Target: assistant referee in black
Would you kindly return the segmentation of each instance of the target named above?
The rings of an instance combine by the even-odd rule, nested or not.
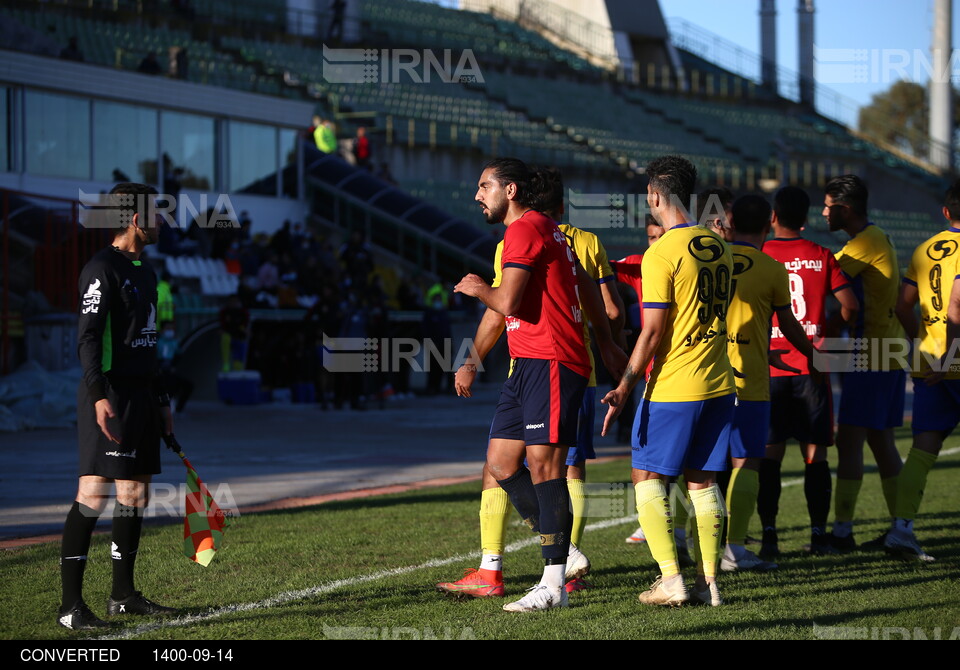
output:
[[[108,500],[111,483],[116,487],[111,549],[113,584],[106,606],[107,615],[127,614],[154,615],[174,613],[174,609],[153,603],[134,588],[134,567],[152,475],[160,472],[160,435],[172,432],[172,417],[168,400],[157,391],[157,280],[153,269],[139,258],[146,246],[157,242],[162,217],[154,214],[156,190],[144,184],[118,183],[111,191],[102,210],[103,221],[115,230],[112,244],[95,255],[82,270],[79,280],[78,354],[84,376],[78,390],[79,490],[65,522],[61,553],[62,601],[57,623],[74,630],[89,630],[109,626],[89,609],[82,597],[82,583],[92,532]]]

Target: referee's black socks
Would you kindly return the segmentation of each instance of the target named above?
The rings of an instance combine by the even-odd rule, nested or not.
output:
[[[124,505],[118,502],[115,507],[113,520],[111,554],[113,561],[113,580],[111,596],[114,600],[123,600],[134,594],[134,567],[139,545],[143,519],[143,508]]]
[[[68,513],[64,526],[61,548],[60,568],[62,583],[62,602],[61,611],[66,611],[82,598],[82,583],[92,534],[100,513],[75,500]]]

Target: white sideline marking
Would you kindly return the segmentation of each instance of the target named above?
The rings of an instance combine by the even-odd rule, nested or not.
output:
[[[141,625],[114,635],[103,636],[89,639],[106,640],[114,640],[129,639],[158,629],[181,627],[235,613],[274,607],[290,602],[328,593],[343,588],[430,568],[476,559],[476,552],[439,559],[434,559],[418,565],[400,567],[336,581],[304,589],[282,593],[270,598],[256,602],[230,605],[199,614],[184,616]],[[587,525],[584,530],[595,530],[623,524],[634,520],[633,516],[607,520]],[[509,553],[539,543],[538,537],[534,536],[509,544],[504,551]]]
[[[475,552],[445,558],[430,560],[418,565],[401,567],[335,581],[301,590],[285,592],[271,598],[255,602],[230,605],[199,614],[185,616],[141,625],[118,634],[93,638],[99,640],[113,640],[130,639],[146,633],[165,628],[182,627],[234,613],[274,607],[290,602],[328,593],[339,589],[377,580],[409,573],[424,569],[438,567],[477,558]],[[588,524],[584,530],[589,531],[602,529],[636,521],[634,515]],[[532,537],[509,544],[505,549],[506,554],[538,543],[538,537]],[[798,485],[803,483],[803,478],[796,478],[782,482],[782,487]],[[960,447],[941,451],[940,457],[960,453]]]

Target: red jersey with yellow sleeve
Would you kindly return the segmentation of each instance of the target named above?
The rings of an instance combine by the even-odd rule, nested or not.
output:
[[[811,241],[799,238],[774,238],[764,243],[763,252],[783,264],[788,274],[791,307],[794,315],[812,343],[816,344],[822,339],[826,318],[824,306],[826,297],[830,294],[850,286],[850,281],[843,273],[832,252],[828,249]],[[774,377],[785,376],[806,375],[810,373],[808,359],[799,352],[782,334],[779,327],[778,316],[774,314],[771,334],[770,349],[787,351],[781,357],[783,362],[799,370],[798,374],[770,366],[770,375]]]
[[[582,312],[577,291],[576,258],[565,237],[553,220],[537,212],[530,210],[506,227],[501,260],[502,269],[518,268],[531,274],[516,313],[505,317],[509,352],[512,358],[527,358],[558,361],[582,376],[590,377],[591,366],[584,342]]]

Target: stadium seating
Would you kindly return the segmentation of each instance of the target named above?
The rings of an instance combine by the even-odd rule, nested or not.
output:
[[[703,182],[724,184],[740,190],[756,189],[762,175],[813,189],[834,174],[865,166],[889,171],[919,188],[941,191],[944,179],[907,159],[880,148],[834,122],[806,110],[687,50],[679,50],[691,90],[678,91],[676,83],[665,80],[651,88],[641,66],[638,86],[612,83],[614,77],[532,31],[491,14],[455,10],[414,0],[367,0],[361,4],[359,46],[382,49],[398,48],[472,50],[486,76],[466,84],[445,82],[334,84],[336,68],[326,73],[320,41],[278,36],[287,16],[283,0],[203,0],[191,3],[198,20],[207,20],[216,40],[199,42],[180,20],[164,24],[130,19],[133,3],[119,3],[127,13],[69,11],[19,3],[0,12],[63,43],[75,35],[89,62],[133,70],[147,51],[165,52],[170,46],[182,46],[189,52],[189,80],[276,95],[311,97],[337,114],[361,116],[391,145],[516,156],[535,163],[550,163],[613,182],[658,155],[674,152],[688,156],[697,165]],[[404,183],[413,193],[466,220],[477,220],[472,204],[472,186],[431,180],[423,175],[406,175]],[[920,233],[911,228],[914,222],[891,215],[887,224],[902,254]],[[230,29],[232,24],[247,25],[258,21],[275,32]]]

